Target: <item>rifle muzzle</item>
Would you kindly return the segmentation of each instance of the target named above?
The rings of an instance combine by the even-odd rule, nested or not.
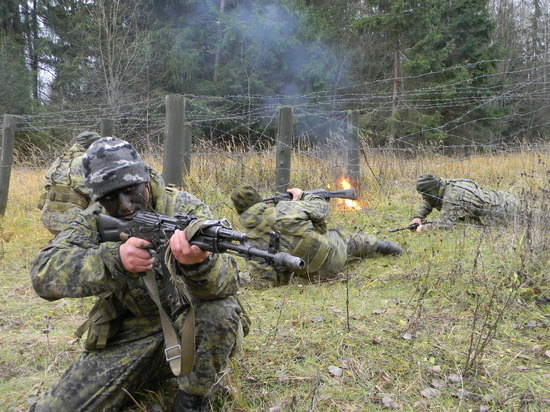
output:
[[[345,189],[329,192],[331,195],[331,197],[338,198],[348,199],[353,200],[357,200],[356,189],[354,188],[348,188],[350,189]]]
[[[285,267],[294,270],[303,270],[305,267],[305,261],[302,259],[285,252],[279,252],[275,254],[274,260],[274,264],[278,266]]]

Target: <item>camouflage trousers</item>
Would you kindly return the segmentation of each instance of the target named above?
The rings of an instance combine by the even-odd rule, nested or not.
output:
[[[63,375],[60,381],[46,392],[30,410],[35,412],[50,411],[118,411],[131,400],[129,395],[160,381],[162,377],[170,377],[170,370],[164,355],[164,342],[159,318],[137,318],[132,316],[125,319],[117,335],[110,339],[105,349],[83,352]],[[192,373],[177,378],[179,388],[188,393],[206,396],[214,394],[227,371],[229,359],[239,348],[242,340],[242,327],[239,315],[243,309],[234,297],[208,301],[195,299],[195,344],[196,348],[194,369]]]
[[[278,270],[261,262],[253,261],[248,261],[248,268],[250,272],[252,285],[259,288],[278,286],[288,284],[292,276],[296,276],[307,279],[311,282],[313,282],[336,277],[348,261],[355,258],[364,258],[372,256],[376,254],[378,239],[373,235],[366,233],[351,233],[342,228],[329,229],[323,236],[329,245],[327,257],[322,266],[319,270],[313,273],[308,271],[307,268],[302,272],[294,273],[282,270]]]

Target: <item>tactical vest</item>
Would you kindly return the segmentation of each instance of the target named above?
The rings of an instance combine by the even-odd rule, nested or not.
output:
[[[47,193],[46,198],[48,200],[47,207],[50,211],[60,212],[64,212],[72,208],[85,209],[89,203],[89,199],[77,193],[71,186],[62,184],[54,184]]]

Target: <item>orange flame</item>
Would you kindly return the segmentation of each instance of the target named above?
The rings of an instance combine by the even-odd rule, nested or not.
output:
[[[350,209],[356,210],[360,210],[362,209],[358,202],[358,201],[350,199],[337,199],[339,205],[342,205]],[[342,177],[339,183],[342,189],[349,189],[352,187],[350,182],[349,181],[349,180],[344,177]]]

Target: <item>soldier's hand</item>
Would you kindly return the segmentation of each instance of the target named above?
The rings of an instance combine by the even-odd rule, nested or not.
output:
[[[290,188],[292,189],[287,189],[287,192],[291,194],[293,198],[292,199],[293,201],[300,200],[301,196],[303,192],[301,189],[297,188]]]
[[[176,230],[170,239],[170,248],[176,260],[180,263],[186,265],[191,265],[201,263],[212,254],[208,251],[204,251],[197,246],[189,243],[184,232],[180,230]]]
[[[129,272],[134,273],[143,273],[153,268],[154,258],[148,249],[151,248],[152,244],[146,240],[135,237],[131,237],[119,247],[119,253],[123,267]]]
[[[415,224],[419,224],[418,225],[414,230],[418,232],[420,232],[422,231],[423,219],[418,217],[415,217],[417,218],[413,218],[410,222],[409,225]]]

